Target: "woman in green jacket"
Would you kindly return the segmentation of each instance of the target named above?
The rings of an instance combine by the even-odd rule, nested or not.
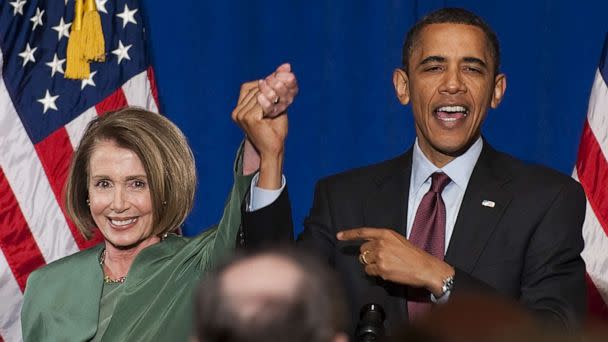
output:
[[[233,116],[248,117],[246,131],[248,138],[243,151],[251,161],[244,161],[240,152],[235,163],[234,182],[219,225],[190,240],[173,233],[185,220],[193,205],[196,176],[193,155],[182,132],[163,116],[140,109],[129,108],[97,118],[90,123],[73,157],[66,188],[66,211],[84,236],[91,237],[95,228],[101,232],[104,243],[53,262],[31,274],[27,284],[22,312],[23,341],[186,341],[191,331],[191,293],[201,276],[234,248],[241,222],[241,207],[249,188],[277,189],[282,187],[281,173],[284,141],[287,131],[287,116],[282,114],[297,92],[297,85],[288,65],[283,65],[263,81],[246,83],[241,89],[241,95]],[[262,166],[252,186],[252,175],[243,175],[243,167],[249,171],[256,169],[258,165]],[[287,225],[278,225],[276,229],[284,230]]]

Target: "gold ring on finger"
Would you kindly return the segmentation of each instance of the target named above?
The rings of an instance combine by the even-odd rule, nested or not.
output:
[[[369,263],[366,257],[370,252],[371,251],[367,250],[365,251],[359,255],[359,261],[364,265],[369,265]]]

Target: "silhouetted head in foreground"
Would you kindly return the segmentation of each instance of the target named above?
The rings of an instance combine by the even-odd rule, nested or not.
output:
[[[333,273],[322,263],[311,256],[295,250],[286,248],[260,251],[247,255],[240,255],[204,279],[198,291],[195,306],[195,334],[200,342],[226,342],[263,341],[308,342],[347,341],[344,303],[343,294]]]

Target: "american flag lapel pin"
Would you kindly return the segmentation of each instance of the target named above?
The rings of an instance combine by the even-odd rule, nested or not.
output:
[[[483,200],[481,204],[486,207],[493,208],[495,207],[495,202],[493,201],[487,200]]]

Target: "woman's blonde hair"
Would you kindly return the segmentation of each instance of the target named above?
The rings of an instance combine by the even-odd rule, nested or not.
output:
[[[193,154],[184,135],[179,128],[166,118],[158,114],[139,108],[128,107],[116,112],[106,114],[90,122],[72,160],[64,193],[67,213],[85,237],[90,238],[96,225],[91,214],[88,204],[89,164],[90,158],[98,142],[109,140],[124,148],[131,150],[138,155],[146,172],[153,206],[153,234],[160,235],[176,229],[181,226],[192,209],[196,184],[196,173]]]

